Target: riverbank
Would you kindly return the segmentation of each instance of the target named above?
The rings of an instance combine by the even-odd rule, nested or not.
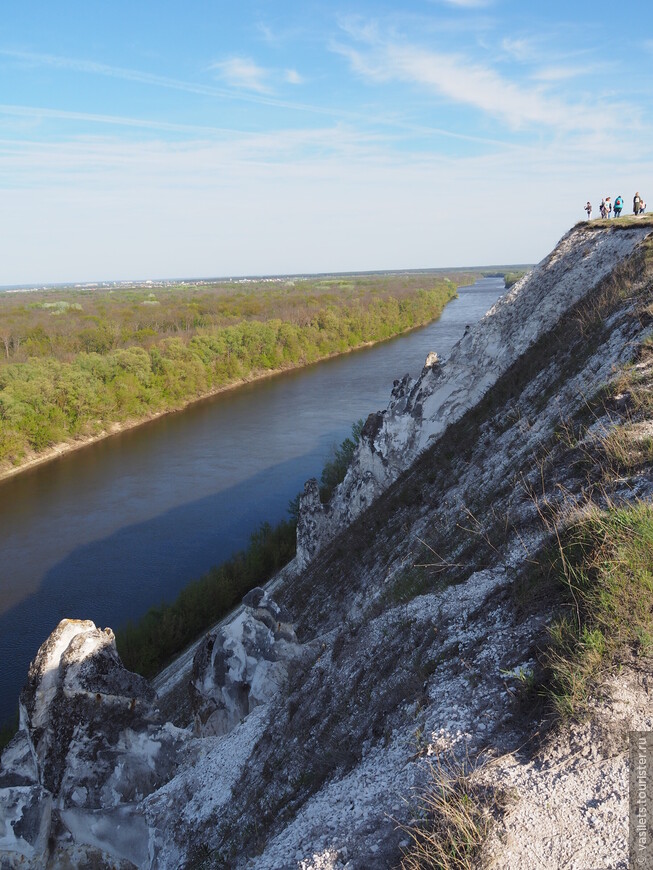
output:
[[[184,587],[247,546],[250,534],[266,522],[274,525],[286,516],[288,505],[311,477],[319,476],[333,449],[350,434],[353,422],[386,405],[394,379],[408,372],[416,378],[431,350],[445,360],[467,326],[481,318],[503,293],[504,281],[493,277],[459,288],[458,295],[431,324],[406,335],[292,371],[246,383],[207,400],[191,403],[182,414],[170,414],[124,432],[122,437],[110,437],[4,481],[0,487],[0,556],[5,567],[0,595],[0,721],[12,715],[28,666],[42,640],[61,618],[91,618],[97,625],[117,627],[138,619],[153,606],[174,601]]]
[[[0,482],[35,467],[52,461],[65,455],[92,445],[106,439],[165,417],[182,412],[190,406],[213,397],[242,387],[248,384],[282,375],[300,368],[305,368],[332,357],[343,355],[381,342],[372,342],[338,354],[334,354],[304,365],[291,366],[271,371],[264,371],[244,377],[232,383],[217,387],[184,401],[180,406],[150,413],[145,416],[110,424],[108,428],[96,434],[84,436],[58,443],[43,451],[35,452],[18,465],[6,467],[0,464]]]
[[[307,362],[292,364],[273,370],[261,370],[247,375],[227,384],[215,387],[184,400],[179,406],[151,412],[145,415],[122,421],[114,422],[100,432],[90,435],[85,435],[59,442],[41,451],[28,451],[24,460],[15,465],[0,461],[0,483],[25,471],[55,460],[72,452],[88,447],[101,441],[170,415],[182,412],[190,406],[209,399],[217,395],[238,389],[248,384],[279,376],[294,371],[307,368],[333,358],[342,357],[358,351],[385,343],[425,327],[439,319],[445,306],[457,297],[457,290],[448,300],[435,317],[376,341],[367,341],[342,351],[328,354]]]

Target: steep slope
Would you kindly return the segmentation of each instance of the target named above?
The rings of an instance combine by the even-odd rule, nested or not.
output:
[[[653,725],[653,704],[644,687],[649,660],[623,661],[623,669],[591,703],[589,723],[562,729],[538,695],[522,687],[546,678],[544,657],[553,616],[566,607],[566,593],[546,571],[546,548],[572,516],[620,504],[650,502],[653,489],[650,468],[652,349],[647,343],[653,312],[652,225],[643,221],[635,228],[579,226],[460,341],[448,360],[425,369],[416,383],[398,382],[387,410],[370,418],[355,462],[329,507],[320,506],[310,484],[303,499],[298,558],[267,590],[252,594],[237,613],[201,644],[193,666],[194,719],[186,732],[161,723],[140,683],[132,721],[121,674],[110,642],[85,625],[89,640],[68,652],[52,641],[35,664],[22,703],[21,733],[5,752],[0,780],[0,847],[5,866],[74,865],[80,854],[99,867],[387,868],[398,865],[411,840],[404,827],[421,814],[411,796],[428,785],[434,758],[437,772],[478,757],[495,759],[465,778],[480,806],[493,806],[495,833],[484,847],[499,867],[627,866],[624,731]],[[173,701],[190,663],[169,677]],[[42,734],[65,734],[65,753],[57,742]],[[544,795],[557,790],[556,811]],[[125,819],[125,837],[115,834],[120,819]]]
[[[473,406],[510,366],[540,338],[554,328],[561,316],[583,298],[613,271],[615,264],[627,258],[646,233],[644,228],[605,233],[581,224],[569,232],[549,256],[499,300],[483,321],[468,330],[444,364],[439,362],[426,366],[418,380],[413,382],[408,376],[395,383],[392,398],[386,410],[371,415],[366,424],[356,460],[328,508],[322,511],[313,498],[301,524],[298,539],[298,562],[303,568],[320,546],[348,524],[362,511],[448,427]]]

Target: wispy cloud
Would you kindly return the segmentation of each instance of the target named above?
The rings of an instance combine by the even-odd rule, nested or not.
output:
[[[284,72],[284,80],[291,84],[297,85],[305,83],[304,77],[299,74],[296,70],[292,69],[286,69]]]
[[[601,130],[605,125],[606,112],[625,111],[625,106],[580,104],[570,101],[561,95],[555,96],[542,84],[531,85],[507,78],[488,65],[482,64],[465,55],[432,51],[397,39],[378,37],[374,31],[364,28],[353,34],[350,26],[348,33],[358,37],[358,46],[335,44],[334,49],[347,57],[353,70],[370,80],[379,82],[400,81],[419,86],[444,99],[454,103],[475,108],[515,129],[534,127],[558,131]],[[632,107],[628,110],[634,123],[638,124],[638,111]],[[547,82],[556,81],[555,72],[551,67]],[[558,72],[560,79],[564,78],[561,68]]]
[[[162,275],[278,273],[414,266],[470,264],[469,211],[437,209],[437,202],[460,200],[479,207],[485,202],[523,200],[525,177],[530,201],[551,203],[555,191],[565,191],[558,210],[570,221],[582,217],[581,207],[587,199],[587,153],[580,148],[570,152],[566,143],[546,149],[445,159],[433,153],[391,154],[383,141],[366,140],[354,131],[327,127],[311,131],[284,131],[217,142],[127,142],[116,137],[86,137],[47,143],[0,141],[0,182],[4,206],[0,215],[0,232],[4,240],[3,278],[6,283]],[[551,209],[535,209],[526,223],[521,210],[507,208],[501,221],[490,222],[472,244],[477,263],[539,259],[560,234],[560,222],[550,220]],[[634,155],[631,144],[612,139],[628,157],[624,162],[624,189],[645,171],[649,157],[645,141]],[[609,177],[617,162],[603,153],[593,169]],[[28,256],[38,248],[40,257]]]
[[[265,42],[271,44],[275,44],[279,42],[279,36],[274,32],[270,26],[263,22],[259,21],[256,25],[256,28]]]
[[[90,113],[42,107],[18,105],[0,104],[0,115],[37,120],[54,120],[77,121],[86,123],[149,129],[159,131],[204,134],[232,134],[241,132],[230,128],[202,125],[183,124],[152,119],[145,119],[96,113]]]
[[[26,63],[72,70],[83,73],[132,81],[155,87],[167,88],[220,99],[239,100],[276,107],[307,114],[337,119],[346,123],[357,123],[377,127],[385,127],[409,134],[427,135],[494,145],[506,144],[488,137],[483,137],[426,124],[412,123],[399,115],[378,113],[367,115],[361,112],[340,108],[281,99],[270,95],[238,89],[234,90],[180,80],[132,69],[112,66],[86,60],[52,55],[21,52],[0,49],[0,56],[7,56]],[[184,126],[157,121],[88,113],[79,114],[53,109],[43,109],[36,107],[4,106],[5,114],[10,114],[44,118],[75,119],[104,124],[112,123],[136,127],[181,130]],[[287,70],[286,74],[295,75],[295,71]]]
[[[500,46],[503,53],[516,60],[521,62],[526,61],[532,61],[537,52],[535,40],[523,37],[518,38],[506,37],[501,40]]]
[[[232,87],[250,90],[267,95],[272,90],[270,85],[271,71],[258,65],[252,59],[240,57],[233,57],[212,64],[209,69],[216,72],[220,78]]]
[[[226,96],[227,92],[214,87],[138,70],[110,65],[88,60],[57,55],[1,49],[0,56],[11,58],[22,63],[34,66],[44,66],[57,69],[63,69],[118,79],[203,95]]]
[[[0,55],[26,64],[68,70],[122,80],[194,94],[232,100],[241,100],[275,106],[319,113],[329,113],[320,107],[294,103],[280,100],[260,91],[252,93],[242,89],[242,84],[234,89],[223,88],[210,84],[179,79],[139,70],[100,63],[83,59],[49,54],[0,49]],[[255,69],[249,69],[250,85],[256,82]],[[242,76],[246,78],[248,71],[243,63],[240,70]],[[232,69],[235,75],[239,69],[234,65]],[[216,69],[220,63],[213,65]]]
[[[442,0],[445,4],[452,6],[464,8],[480,8],[488,6],[491,4],[492,0]]]
[[[594,74],[598,68],[596,65],[592,66],[550,65],[552,66],[545,66],[535,70],[532,74],[532,78],[538,81],[555,83],[556,82],[567,81],[571,79]]]

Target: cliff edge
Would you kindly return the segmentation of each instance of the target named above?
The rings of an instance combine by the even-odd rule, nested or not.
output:
[[[370,415],[353,463],[329,505],[322,505],[310,481],[302,498],[296,560],[266,587],[250,591],[240,607],[155,684],[160,693],[121,666],[110,630],[65,620],[39,650],[21,697],[21,730],[3,754],[0,772],[0,867],[251,868],[258,870],[367,870],[437,866],[435,849],[458,850],[462,867],[479,861],[505,868],[628,867],[628,731],[652,729],[650,610],[627,595],[653,566],[653,400],[653,222],[577,227],[463,336],[446,361],[431,357],[417,381],[398,378],[386,410]],[[160,714],[183,689],[192,711],[174,726]],[[602,581],[604,565],[618,567]]]

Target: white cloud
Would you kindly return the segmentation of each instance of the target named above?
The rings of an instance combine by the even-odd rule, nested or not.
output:
[[[0,104],[0,116],[30,119],[34,121],[51,120],[78,121],[85,123],[139,128],[170,132],[186,132],[198,134],[224,134],[237,132],[231,129],[204,125],[183,124],[152,119],[142,119],[133,117],[109,115],[98,113],[91,113],[31,106]],[[0,132],[5,124],[0,121]]]
[[[284,72],[284,79],[287,83],[298,85],[304,83],[304,79],[296,70],[292,69],[286,69]]]
[[[605,193],[605,184],[625,192],[644,176],[649,158],[646,138],[631,141],[613,136],[565,139],[545,147],[509,149],[471,157],[446,156],[413,148],[410,152],[396,150],[392,141],[337,124],[310,130],[281,130],[174,142],[141,137],[141,141],[121,141],[118,136],[87,136],[45,142],[0,140],[0,184],[4,207],[0,216],[0,234],[3,239],[3,283],[145,276],[213,275],[484,264],[495,262],[524,262],[540,259],[572,222],[583,217],[582,205]],[[485,222],[482,234],[472,232],[469,215],[495,202],[506,203],[499,220]],[[467,209],[443,208],[443,203],[469,202]],[[529,220],[524,220],[524,205],[529,203]]]
[[[544,128],[557,132],[599,131],[604,128],[606,114],[628,113],[635,125],[639,125],[639,112],[634,108],[616,104],[606,105],[576,104],[561,96],[552,96],[549,89],[537,84],[532,86],[506,78],[491,67],[480,63],[462,54],[449,54],[429,50],[404,42],[371,36],[367,38],[362,29],[355,33],[349,28],[349,33],[363,39],[364,48],[338,45],[331,47],[348,58],[354,71],[371,80],[379,82],[401,81],[426,88],[436,95],[457,104],[473,107],[507,124],[511,129]],[[547,82],[556,81],[552,70]]]
[[[519,61],[532,61],[535,53],[535,45],[533,39],[523,38],[514,38],[506,37],[501,42],[501,48],[503,52],[512,58]]]
[[[275,32],[268,25],[263,22],[259,21],[256,25],[256,27],[263,39],[265,41],[271,44],[276,44],[279,40],[279,38]]]
[[[260,93],[270,93],[270,71],[259,66],[251,59],[240,57],[234,57],[212,64],[209,69],[216,71],[222,80],[232,87],[242,88]]]
[[[539,68],[532,73],[532,77],[536,80],[544,82],[554,82],[565,81],[587,75],[589,75],[596,71],[596,67],[569,66],[563,65],[552,65]]]

